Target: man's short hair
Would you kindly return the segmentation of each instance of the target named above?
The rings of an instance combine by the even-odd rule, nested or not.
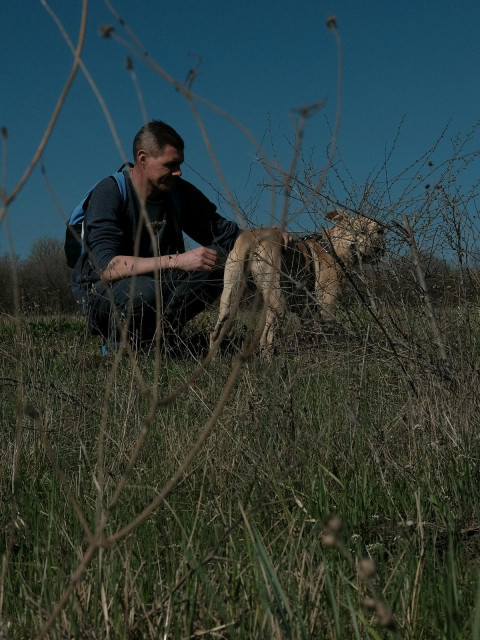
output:
[[[155,157],[159,155],[168,144],[183,153],[184,148],[184,141],[176,131],[170,125],[158,120],[153,120],[142,127],[136,135],[133,144],[133,157],[136,161],[137,154],[140,149],[144,149],[146,152]]]

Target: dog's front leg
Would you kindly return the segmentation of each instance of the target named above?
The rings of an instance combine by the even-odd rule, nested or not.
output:
[[[260,340],[260,353],[262,358],[269,361],[272,357],[275,349],[275,344],[279,330],[286,314],[286,303],[284,294],[281,288],[281,279],[280,275],[281,261],[281,257],[275,246],[272,252],[263,262],[259,263],[261,269],[256,274],[256,280],[257,286],[261,291],[264,303],[265,313],[265,323]]]

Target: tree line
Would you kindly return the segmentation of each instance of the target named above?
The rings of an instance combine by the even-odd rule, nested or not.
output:
[[[32,315],[69,314],[76,311],[76,305],[72,295],[70,287],[71,269],[67,266],[62,241],[51,237],[44,237],[36,240],[33,244],[29,256],[22,261],[17,255],[6,254],[0,257],[0,314],[14,314],[17,305],[21,314]]]
[[[8,254],[0,256],[0,314],[15,314],[16,303],[21,314],[28,315],[48,315],[77,313],[76,305],[70,289],[71,269],[67,266],[62,241],[51,237],[44,237],[36,240],[32,246],[29,256],[22,261],[19,257]],[[408,254],[399,255],[391,254],[383,264],[370,269],[361,279],[356,281],[357,287],[347,287],[344,297],[344,303],[348,306],[354,301],[356,294],[355,289],[367,287],[375,298],[393,301],[397,304],[414,306],[422,301],[422,294],[416,281],[415,269]],[[479,282],[478,270],[461,268],[431,254],[423,252],[422,257],[430,297],[440,304],[456,304],[477,299]]]

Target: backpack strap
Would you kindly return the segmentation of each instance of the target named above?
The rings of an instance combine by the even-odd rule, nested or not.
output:
[[[115,180],[116,181],[124,202],[128,201],[127,200],[127,196],[126,179],[125,175],[122,170],[113,174],[112,175],[112,176]]]

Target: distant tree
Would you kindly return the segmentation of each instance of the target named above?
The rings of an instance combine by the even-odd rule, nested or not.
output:
[[[32,246],[29,257],[22,263],[21,274],[21,294],[23,311],[27,313],[68,313],[74,311],[75,307],[70,289],[70,278],[71,272],[66,263],[62,242],[56,238],[44,237],[36,240]]]
[[[19,274],[20,258],[16,255],[5,254],[4,256],[0,256],[0,314],[12,314],[14,310],[14,281],[15,273]]]

